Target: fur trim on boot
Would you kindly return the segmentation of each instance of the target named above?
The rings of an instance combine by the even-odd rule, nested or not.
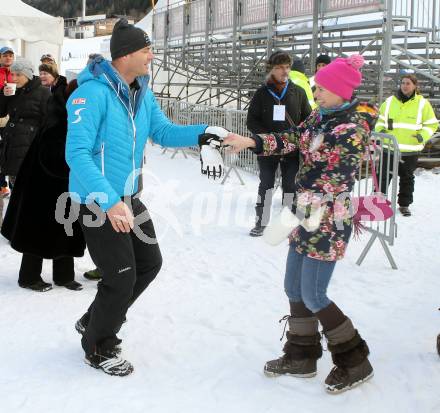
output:
[[[289,332],[286,333],[287,341],[283,349],[285,354],[281,357],[267,362],[264,367],[265,374],[269,376],[275,376],[283,374],[292,375],[296,377],[312,377],[316,375],[317,365],[317,359],[322,356],[321,336],[318,331],[318,321],[315,317],[299,318],[289,317]]]
[[[325,332],[328,342],[328,348],[332,355],[332,359],[336,367],[334,367],[325,380],[326,390],[330,393],[339,393],[350,389],[360,384],[369,379],[373,376],[373,369],[368,359],[369,349],[366,343],[354,328],[350,320],[348,319],[339,326],[332,330]]]
[[[347,342],[334,345],[328,344],[328,349],[332,354],[332,359],[334,364],[339,367],[353,367],[359,364],[367,358],[369,354],[369,349],[366,342],[362,339],[355,329],[355,335],[352,339]]]
[[[319,333],[317,333],[313,336],[301,336],[290,334],[288,331],[287,335],[287,341],[282,349],[287,357],[292,360],[312,359],[316,360],[322,357],[322,352],[321,337]]]

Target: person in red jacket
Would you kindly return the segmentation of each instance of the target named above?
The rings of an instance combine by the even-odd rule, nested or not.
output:
[[[6,83],[11,81],[12,78],[10,70],[10,66],[14,63],[15,57],[13,50],[9,47],[4,47],[0,49],[0,91],[2,91]],[[4,173],[0,173],[0,196],[1,198],[9,196],[10,192],[8,186]],[[0,118],[0,135],[2,130],[6,124],[8,117]]]
[[[15,57],[13,50],[9,47],[3,47],[0,51],[0,65],[1,63],[0,72],[0,90],[4,88],[6,82],[11,82],[11,77],[10,66],[14,63]]]

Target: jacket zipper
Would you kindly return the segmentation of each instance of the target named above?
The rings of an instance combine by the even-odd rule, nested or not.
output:
[[[120,85],[118,82],[118,90],[115,89],[115,88],[104,72],[104,75],[110,85],[113,89],[117,95],[118,98],[121,102],[127,111],[129,116],[132,123],[133,131],[133,137],[132,158],[132,176],[133,174],[132,183],[132,192],[134,192],[135,174],[135,162],[134,155],[135,151],[136,135],[136,127],[134,121],[134,110],[133,108],[131,112],[129,107],[127,107],[121,98],[119,94]],[[135,91],[134,98],[134,102],[137,91]],[[130,100],[129,98],[129,102],[130,104]]]
[[[134,120],[134,116],[135,116],[134,112],[134,108],[136,104],[136,98],[137,90],[136,90],[133,95],[133,100],[134,106],[132,109],[132,117],[131,115],[133,130],[133,138],[132,161],[133,176],[132,179],[132,193],[134,193],[135,177],[135,156],[136,136],[136,128]]]
[[[104,142],[102,142],[101,147],[101,171],[103,176],[105,176],[104,159],[104,144],[105,146]]]

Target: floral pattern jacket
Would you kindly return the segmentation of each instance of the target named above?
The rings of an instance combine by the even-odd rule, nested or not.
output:
[[[328,114],[321,114],[319,109],[312,112],[310,116],[300,125],[282,133],[254,135],[256,146],[255,153],[262,155],[281,155],[299,150],[301,160],[300,169],[296,177],[297,194],[296,201],[296,213],[308,215],[312,208],[317,208],[322,205],[324,210],[318,230],[309,233],[302,226],[295,228],[289,239],[298,252],[311,258],[328,261],[343,259],[352,230],[352,222],[349,195],[353,188],[358,170],[365,153],[370,133],[377,118],[377,109],[371,105],[353,100],[348,108]]]

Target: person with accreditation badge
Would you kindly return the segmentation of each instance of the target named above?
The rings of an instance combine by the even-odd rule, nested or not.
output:
[[[265,82],[255,93],[249,105],[247,121],[247,128],[254,134],[274,132],[280,132],[288,130],[293,126],[298,125],[307,118],[311,111],[306,95],[303,89],[292,82],[289,77],[292,60],[289,54],[283,51],[277,51],[270,56],[267,62],[267,68],[268,74]],[[256,237],[261,236],[270,218],[270,212],[277,168],[280,166],[282,179],[283,205],[292,207],[295,190],[295,179],[299,166],[299,159],[297,154],[290,154],[285,156],[276,155],[272,156],[258,157],[259,173],[260,182],[258,190],[258,197],[255,209],[256,213],[255,226],[250,232],[250,236]]]

